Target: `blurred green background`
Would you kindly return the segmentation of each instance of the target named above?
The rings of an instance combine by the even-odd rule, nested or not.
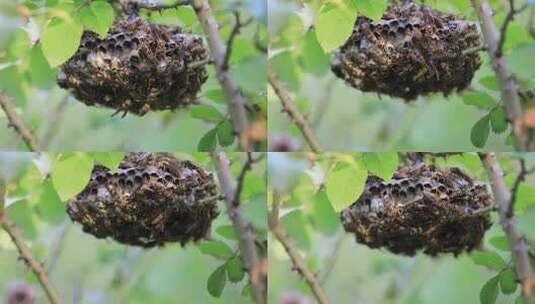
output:
[[[0,0],[0,88],[14,99],[17,111],[33,130],[44,151],[95,151],[99,150],[164,151],[178,150],[187,151],[197,151],[197,146],[202,136],[217,126],[214,122],[193,117],[188,109],[150,113],[141,118],[130,114],[123,118],[110,116],[116,111],[111,109],[89,107],[77,101],[64,90],[60,89],[55,82],[57,69],[51,69],[40,50],[38,40],[51,16],[65,13],[75,15],[72,11],[73,4],[88,3],[92,1],[46,0]],[[243,21],[252,16],[253,22],[243,29],[235,40],[231,60],[231,70],[251,105],[266,111],[265,72],[266,55],[254,47],[257,40],[265,44],[267,29],[267,5],[265,1],[249,0],[242,1],[222,0],[212,2],[215,17],[221,25],[222,40],[226,41],[234,24],[233,10],[240,12]],[[197,17],[189,6],[155,12],[145,17],[156,23],[181,26],[199,35],[203,35]],[[214,107],[226,117],[227,110],[220,86],[215,77],[214,67],[209,65],[209,79],[203,86],[199,96],[202,103]],[[27,149],[13,129],[0,128],[0,150],[18,151]],[[7,126],[7,121],[3,112],[0,112],[0,125]],[[238,145],[235,139],[229,150]],[[31,15],[27,22],[22,16]],[[164,4],[175,2],[170,0],[164,0]]]
[[[188,244],[183,248],[176,244],[168,244],[164,247],[147,250],[121,245],[111,240],[101,240],[82,232],[80,225],[72,223],[65,213],[65,203],[61,201],[47,175],[53,171],[58,155],[50,153],[41,157],[28,153],[0,153],[1,177],[7,181],[7,212],[24,234],[25,241],[49,272],[51,280],[66,303],[253,303],[245,290],[248,280],[247,274],[239,283],[232,283],[228,280],[220,298],[212,297],[207,290],[207,280],[214,270],[227,261],[204,253],[196,244]],[[246,176],[242,198],[244,216],[252,223],[260,243],[266,239],[266,197],[265,160],[261,160]],[[24,282],[31,285],[38,294],[38,303],[48,303],[35,277],[19,258],[18,254],[8,235],[3,230],[0,234],[0,303],[5,303],[4,295],[13,283]],[[231,226],[224,202],[219,202],[220,214],[212,224],[211,239],[226,243],[234,253],[238,251],[236,238],[228,238],[228,233],[220,233],[218,228]],[[207,153],[173,153],[180,159],[189,159],[215,173],[211,159]],[[231,169],[234,176],[238,175],[246,159],[245,154],[235,153],[229,156],[233,163]]]
[[[470,140],[472,126],[480,119],[489,113],[490,108],[470,106],[463,95],[455,93],[446,98],[441,95],[421,97],[409,104],[404,104],[401,100],[369,93],[363,93],[347,85],[330,72],[329,63],[332,54],[325,52],[318,41],[315,29],[324,2],[319,0],[305,1],[304,9],[298,6],[297,1],[287,0],[272,0],[269,6],[269,29],[271,45],[269,59],[279,77],[284,81],[300,111],[307,116],[325,150],[334,151],[471,151],[475,149]],[[535,87],[535,71],[529,63],[535,56],[535,39],[529,35],[528,26],[530,11],[535,9],[531,6],[512,22],[508,29],[505,47],[508,63],[525,90]],[[280,103],[273,90],[269,88],[269,135],[270,143],[281,136],[292,136],[302,140],[301,134],[281,110]],[[476,74],[470,89],[471,93],[480,93],[491,96],[493,105],[499,105],[500,95],[493,72],[488,62],[488,54],[481,52],[483,64]],[[477,19],[468,0],[431,1],[425,3],[446,13],[458,14],[472,21]],[[483,149],[490,151],[508,151],[513,149],[506,139],[511,131],[510,126],[507,131],[500,134],[491,133]],[[491,0],[492,7],[496,9],[495,19],[498,28],[507,13],[507,1]],[[332,20],[333,35],[338,32],[339,21]],[[514,1],[519,8],[526,1]]]
[[[280,220],[312,271],[316,273],[331,303],[376,304],[398,303],[403,304],[452,303],[467,304],[480,303],[479,297],[482,286],[499,272],[475,264],[470,255],[463,254],[456,258],[451,255],[443,255],[433,258],[420,254],[413,257],[399,256],[380,249],[370,249],[364,245],[356,243],[354,235],[345,233],[329,200],[317,198],[316,193],[325,192],[323,187],[328,179],[327,174],[334,158],[358,157],[353,154],[326,154],[315,158],[301,153],[270,153],[268,163],[269,173],[268,201],[271,205],[273,192],[280,193],[283,203],[280,212]],[[281,244],[269,234],[269,279],[270,277],[269,303],[291,303],[310,304],[315,302],[309,287],[293,267],[289,258]],[[519,188],[516,212],[519,216],[520,227],[531,244],[535,244],[535,176],[531,176]],[[487,181],[486,174],[476,154],[466,153],[462,156],[452,156],[446,161],[437,158],[436,164],[440,166],[461,166],[479,180]],[[492,215],[493,226],[486,234],[482,249],[499,254],[509,264],[511,253],[497,249],[488,241],[497,236],[505,236],[494,211]],[[509,188],[518,173],[518,154],[501,154],[499,160],[506,173],[506,182]],[[497,303],[514,303],[520,292],[519,286],[512,295],[504,295],[501,291]],[[534,154],[525,154],[529,169],[535,164]],[[348,186],[340,185],[340,191]],[[298,299],[294,303],[288,299]]]

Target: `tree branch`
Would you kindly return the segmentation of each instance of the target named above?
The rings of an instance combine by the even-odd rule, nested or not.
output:
[[[522,283],[525,297],[532,303],[535,302],[535,288],[531,285],[535,283],[535,277],[531,267],[529,255],[529,247],[526,240],[520,231],[517,226],[517,220],[514,216],[514,212],[508,215],[511,203],[511,195],[504,182],[504,172],[497,161],[495,153],[479,153],[483,165],[487,171],[496,203],[498,207],[498,211],[501,222],[502,228],[506,235],[512,252],[512,256],[515,266],[517,277]]]
[[[128,2],[133,5],[134,5],[135,8],[140,9],[144,9],[154,11],[160,11],[165,9],[169,9],[176,8],[180,6],[182,6],[189,5],[191,1],[189,0],[178,0],[173,3],[169,4],[160,3],[156,3],[140,0],[136,0],[138,1],[132,1]]]
[[[212,157],[214,161],[221,189],[224,192],[228,215],[238,235],[239,240],[240,254],[246,268],[249,274],[250,281],[254,291],[255,303],[262,304],[266,303],[266,287],[262,280],[253,279],[253,274],[259,266],[261,267],[255,245],[255,236],[251,226],[244,217],[240,204],[235,204],[235,198],[241,194],[237,192],[237,184],[231,174],[230,165],[230,161],[223,152],[213,152]]]
[[[508,116],[513,123],[513,132],[518,141],[518,148],[523,151],[528,150],[528,137],[524,126],[517,127],[519,120],[522,116],[522,107],[518,90],[518,86],[511,72],[507,66],[506,61],[503,55],[497,56],[500,52],[497,52],[499,47],[498,34],[497,30],[492,18],[492,10],[487,0],[471,0],[473,6],[480,20],[484,43],[487,48],[493,68],[500,82],[502,99],[506,107]]]
[[[280,101],[282,105],[284,111],[289,115],[291,119],[296,125],[300,130],[311,149],[313,151],[317,153],[321,153],[322,149],[320,144],[310,125],[308,121],[298,110],[293,104],[288,92],[282,82],[278,78],[274,72],[270,64],[268,64],[268,80],[270,84],[274,90]]]
[[[240,137],[240,142],[242,149],[247,151],[251,148],[246,144],[247,140],[244,138],[245,132],[249,127],[249,121],[247,115],[246,106],[247,102],[242,95],[240,88],[234,80],[229,70],[225,68],[225,57],[227,51],[218,30],[218,25],[213,16],[211,8],[206,0],[193,0],[192,5],[202,26],[204,32],[206,36],[213,61],[215,65],[216,73],[217,78],[226,96],[231,115],[234,130]]]
[[[252,17],[247,20],[244,22],[241,21],[240,15],[238,11],[234,11],[235,20],[235,24],[231,32],[226,44],[226,49],[225,56],[223,62],[223,69],[228,71],[229,67],[229,63],[232,52],[232,45],[235,38],[240,32],[241,28],[246,26],[252,22],[253,18]]]
[[[261,154],[258,158],[254,159],[251,152],[247,152],[247,160],[243,167],[242,168],[239,175],[237,179],[237,185],[235,193],[235,195],[233,198],[233,205],[235,206],[240,205],[241,198],[241,194],[243,189],[245,177],[248,171],[252,170],[252,166],[255,162],[256,163],[262,159],[265,155],[266,154]]]
[[[51,304],[60,304],[61,301],[57,291],[52,284],[48,276],[41,263],[36,260],[28,246],[24,243],[22,234],[18,229],[15,224],[8,216],[4,209],[5,191],[5,186],[4,181],[0,181],[0,226],[7,232],[18,251],[20,256],[20,259],[33,271],[44,290]]]
[[[278,212],[279,204],[279,198],[277,194],[275,194],[275,198],[273,204],[268,220],[269,227],[273,235],[283,246],[288,255],[291,259],[294,267],[303,278],[313,293],[319,304],[328,304],[329,301],[316,274],[309,269],[305,260],[300,255],[284,227],[280,224]]]
[[[521,8],[517,9],[515,9],[515,0],[509,0],[509,10],[507,15],[501,27],[500,32],[500,37],[497,46],[495,56],[499,58],[503,55],[503,50],[506,39],[507,31],[507,29],[509,25],[514,19],[517,14],[520,13],[527,8],[528,4],[524,4]]]
[[[516,201],[518,189],[522,181],[523,182],[524,181],[526,176],[534,172],[535,172],[535,168],[532,168],[528,170],[526,167],[525,159],[521,158],[519,159],[520,165],[520,171],[516,178],[512,188],[511,189],[511,197],[508,211],[507,212],[507,216],[512,217],[514,214],[514,208]]]
[[[22,118],[16,113],[14,105],[8,96],[1,91],[0,92],[0,105],[5,113],[7,118],[9,122],[9,126],[13,127],[15,131],[19,134],[27,146],[30,151],[39,152],[42,150],[31,130],[26,125]]]

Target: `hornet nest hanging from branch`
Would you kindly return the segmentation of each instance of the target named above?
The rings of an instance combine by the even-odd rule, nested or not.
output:
[[[385,248],[394,253],[412,256],[419,250],[432,256],[442,253],[451,253],[457,255],[464,251],[471,251],[480,244],[486,231],[491,225],[489,212],[492,208],[493,201],[485,184],[476,181],[460,168],[438,168],[432,165],[420,164],[415,166],[402,167],[394,175],[392,181],[384,181],[374,176],[369,176],[363,193],[357,201],[341,213],[341,220],[346,231],[356,235],[357,242],[362,243],[372,248]]]
[[[76,98],[87,105],[99,105],[117,110],[116,114],[123,111],[125,116],[127,112],[142,116],[151,111],[181,108],[196,102],[196,96],[207,79],[207,74],[204,65],[209,62],[209,56],[202,39],[191,34],[178,27],[169,27],[153,24],[133,15],[126,20],[116,22],[107,36],[102,37],[91,31],[84,31],[79,49],[72,58],[62,65],[57,81],[60,87],[71,90]]]
[[[98,238],[110,237],[123,244],[147,247],[160,246],[167,242],[179,242],[183,245],[190,241],[195,241],[208,237],[212,220],[218,216],[217,200],[219,199],[218,190],[211,174],[189,161],[180,161],[169,154],[137,153],[130,153],[124,159],[116,172],[112,172],[107,168],[99,165],[95,166],[89,183],[83,191],[68,203],[67,212],[71,219],[82,224],[84,231]]]
[[[481,63],[480,57],[475,50],[480,47],[480,36],[475,24],[465,21],[454,15],[445,14],[425,6],[420,7],[411,2],[391,6],[379,21],[373,21],[363,16],[357,18],[353,34],[335,53],[332,63],[332,70],[336,76],[344,80],[350,85],[364,92],[375,92],[405,99],[407,102],[420,96],[442,91],[446,97],[454,90],[461,91],[468,86]]]

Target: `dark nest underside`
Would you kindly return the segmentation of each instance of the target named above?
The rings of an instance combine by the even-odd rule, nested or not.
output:
[[[71,219],[82,224],[84,231],[98,238],[112,238],[120,243],[145,247],[160,246],[167,242],[179,242],[183,245],[190,241],[196,241],[209,235],[211,223],[219,214],[217,205],[218,189],[211,174],[189,161],[179,161],[170,154],[138,153],[130,153],[125,158],[116,172],[111,172],[108,168],[98,165],[93,170],[90,182],[82,192],[68,203],[67,211]]]

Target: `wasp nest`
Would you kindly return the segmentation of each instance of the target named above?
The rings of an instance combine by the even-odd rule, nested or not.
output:
[[[80,47],[74,56],[62,66],[57,81],[61,88],[70,89],[77,99],[88,105],[99,105],[121,111],[142,115],[152,110],[173,109],[190,105],[196,101],[196,95],[208,77],[203,63],[208,60],[208,53],[201,38],[193,36],[179,27],[169,27],[151,24],[138,17],[117,22],[106,37],[101,37],[91,31],[85,31],[82,37]]]
[[[84,231],[98,238],[110,237],[121,243],[145,247],[161,246],[166,242],[179,242],[183,245],[191,240],[195,241],[208,236],[212,220],[219,214],[217,206],[218,190],[210,173],[188,161],[179,161],[169,154],[133,153],[127,155],[115,173],[102,166],[95,166],[89,183],[83,191],[68,203],[67,212],[72,220],[81,223]]]
[[[392,181],[386,182],[374,176],[368,178],[364,192],[356,202],[342,212],[341,217],[345,230],[356,235],[357,242],[365,244],[371,248],[385,247],[393,253],[413,256],[419,249],[432,256],[442,253],[460,254],[463,250],[470,251],[478,246],[483,238],[485,232],[491,225],[488,209],[493,203],[485,184],[474,181],[468,174],[456,167],[443,169],[421,164],[417,166],[403,167],[396,172]]]
[[[479,55],[474,50],[480,46],[480,37],[475,25],[463,20],[456,16],[442,13],[425,6],[420,7],[412,3],[391,6],[379,21],[375,22],[363,16],[357,18],[353,33],[343,46],[336,52],[332,64],[332,69],[336,76],[343,79],[352,86],[364,92],[374,92],[402,98],[408,101],[414,99],[418,96],[441,91],[446,96],[454,90],[461,91],[467,87],[481,63]]]

